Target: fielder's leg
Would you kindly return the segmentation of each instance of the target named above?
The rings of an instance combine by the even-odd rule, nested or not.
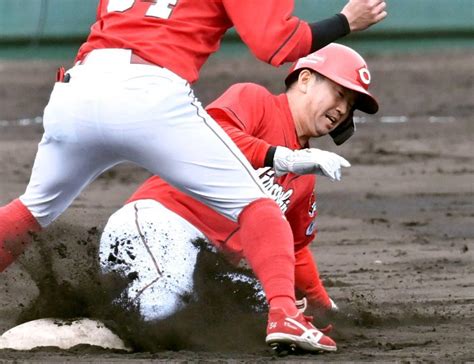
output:
[[[29,232],[36,232],[47,226],[59,216],[82,190],[101,173],[123,159],[109,150],[103,145],[101,137],[96,131],[96,121],[89,108],[85,107],[88,103],[83,100],[89,94],[75,88],[68,84],[56,83],[48,105],[45,110],[44,117],[44,125],[45,131],[38,149],[29,183],[24,194],[18,199],[0,209],[0,271],[4,270],[25,248],[31,239]]]
[[[37,221],[27,208],[23,204],[19,199],[16,199],[9,204],[0,208],[0,273],[15,260],[25,249],[31,240],[31,233],[38,232],[42,229],[41,228]]]

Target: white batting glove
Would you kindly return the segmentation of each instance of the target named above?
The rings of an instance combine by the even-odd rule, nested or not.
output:
[[[313,148],[298,150],[293,151],[285,147],[277,147],[274,156],[274,168],[276,176],[279,177],[291,172],[299,175],[310,174],[316,174],[329,177],[332,181],[341,181],[341,167],[350,167],[350,163],[345,159],[334,153]]]

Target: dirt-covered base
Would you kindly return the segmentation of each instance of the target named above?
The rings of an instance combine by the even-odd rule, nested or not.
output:
[[[338,152],[353,163],[341,183],[331,183],[321,177],[318,183],[319,235],[312,247],[330,294],[341,307],[344,314],[335,319],[335,337],[339,352],[328,354],[291,356],[280,360],[361,361],[409,361],[424,360],[442,362],[474,360],[474,240],[474,148],[473,53],[441,53],[423,55],[366,57],[373,72],[374,92],[382,103],[379,115],[361,120],[354,138],[342,147],[335,147],[329,139],[315,141],[318,147]],[[70,208],[44,235],[40,236],[19,262],[0,275],[0,332],[28,319],[51,316],[60,317],[86,316],[103,319],[122,336],[133,343],[137,351],[131,354],[108,352],[89,347],[78,347],[67,352],[49,349],[26,352],[0,351],[0,359],[46,361],[184,361],[189,360],[257,362],[271,360],[272,354],[264,344],[265,317],[245,312],[237,297],[220,285],[204,285],[208,299],[184,312],[173,321],[149,327],[107,304],[123,282],[108,277],[96,280],[96,252],[99,234],[109,216],[149,174],[133,166],[125,165],[108,172],[86,189]],[[0,203],[5,204],[22,193],[28,180],[37,145],[41,136],[41,125],[22,126],[14,120],[39,116],[47,101],[58,62],[0,62],[0,119],[10,122],[0,122]],[[205,104],[233,83],[245,80],[260,83],[280,93],[285,69],[275,69],[252,60],[234,61],[213,60],[205,68],[196,92]],[[203,268],[213,270],[209,262]]]

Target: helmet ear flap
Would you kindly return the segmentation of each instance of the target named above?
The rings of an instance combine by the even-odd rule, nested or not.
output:
[[[349,115],[344,122],[337,126],[334,130],[329,133],[333,140],[336,145],[340,145],[342,144],[347,140],[354,134],[356,129],[355,124],[353,120],[353,111],[351,111]]]

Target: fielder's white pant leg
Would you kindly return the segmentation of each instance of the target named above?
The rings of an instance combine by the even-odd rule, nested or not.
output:
[[[112,215],[109,220],[101,237],[99,254],[101,267],[104,272],[120,272],[133,280],[127,290],[127,297],[138,305],[141,314],[145,320],[164,319],[182,308],[193,294],[193,277],[197,256],[199,250],[192,243],[196,238],[205,238],[195,227],[179,216],[154,200],[140,200],[126,205]]]
[[[62,213],[85,187],[104,171],[119,163],[122,159],[102,142],[102,137],[97,133],[96,118],[94,114],[93,101],[83,102],[84,96],[82,90],[77,90],[69,84],[56,83],[49,102],[44,113],[44,133],[38,148],[29,183],[24,194],[19,198],[30,211],[42,227],[46,227]]]

